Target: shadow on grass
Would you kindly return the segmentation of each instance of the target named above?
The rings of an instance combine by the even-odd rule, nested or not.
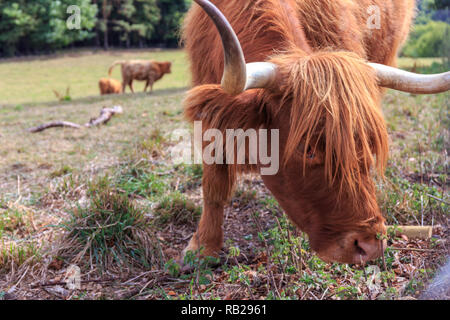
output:
[[[119,102],[120,101],[125,101],[123,102],[134,100],[140,98],[147,98],[160,97],[168,95],[179,94],[185,92],[191,88],[187,87],[182,87],[180,88],[173,88],[167,89],[155,90],[151,93],[138,92],[133,94],[131,93],[119,94],[91,96],[87,96],[82,98],[73,99],[69,101],[61,101],[33,102],[17,104],[5,104],[1,105],[1,108],[15,110],[19,105],[22,107],[38,107],[42,106],[49,107],[53,107],[55,106],[62,107],[75,104],[89,104],[112,100]]]

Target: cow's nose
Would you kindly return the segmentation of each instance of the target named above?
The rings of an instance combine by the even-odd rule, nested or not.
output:
[[[371,260],[375,259],[383,255],[386,244],[386,239],[380,240],[365,240],[357,238],[354,241],[354,263],[364,263]]]

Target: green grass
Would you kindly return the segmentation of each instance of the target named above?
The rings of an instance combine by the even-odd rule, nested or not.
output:
[[[124,95],[102,98],[94,98],[80,99],[58,105],[44,104],[37,106],[26,106],[22,108],[2,107],[0,111],[0,190],[4,194],[17,193],[18,175],[21,180],[22,192],[32,185],[38,185],[39,190],[48,178],[56,178],[69,172],[108,167],[127,157],[152,159],[152,157],[166,151],[155,137],[155,128],[167,133],[174,129],[188,126],[179,112],[184,94],[183,89],[157,91],[151,95],[138,94],[134,95]],[[114,117],[107,125],[87,130],[53,129],[37,134],[29,134],[26,129],[55,120],[64,120],[82,124],[97,116],[103,106],[112,106],[121,105],[124,109],[124,114]],[[172,111],[175,116],[167,113]]]
[[[410,69],[414,67],[415,65],[420,68],[421,67],[429,67],[434,63],[442,64],[443,60],[442,58],[409,58],[403,57],[398,60],[398,67],[404,69]]]
[[[18,107],[24,104],[54,101],[58,101],[53,90],[64,94],[69,87],[71,100],[91,96],[99,96],[98,80],[103,77],[108,77],[108,68],[115,60],[146,59],[151,59],[159,61],[169,61],[173,63],[172,74],[168,74],[154,85],[154,90],[184,88],[188,86],[189,78],[183,50],[129,50],[127,51],[109,51],[65,53],[55,58],[42,57],[18,60],[5,60],[0,63],[0,85],[1,91],[0,106],[6,104]],[[112,77],[121,81],[120,65],[113,72]],[[144,82],[135,82],[135,92],[143,91]]]
[[[155,222],[160,225],[165,225],[169,224],[178,225],[185,225],[189,224],[193,226],[196,226],[202,212],[202,208],[198,206],[192,201],[188,199],[183,195],[177,192],[175,192],[163,197],[154,211],[155,215]]]
[[[40,258],[40,253],[38,248],[36,244],[32,242],[26,243],[27,242],[18,244],[12,243],[0,243],[0,272],[11,272],[11,268],[17,268],[27,262],[30,263],[34,263],[39,262]]]

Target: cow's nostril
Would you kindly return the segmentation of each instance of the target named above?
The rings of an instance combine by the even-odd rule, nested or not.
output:
[[[356,249],[356,251],[359,255],[364,256],[366,255],[366,251],[362,248],[359,245],[359,243],[357,239],[355,239],[354,244],[354,245]]]

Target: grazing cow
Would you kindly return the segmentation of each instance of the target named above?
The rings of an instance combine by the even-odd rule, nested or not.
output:
[[[162,78],[166,74],[171,73],[171,62],[159,62],[151,60],[133,60],[129,61],[117,61],[113,63],[109,69],[109,75],[111,76],[112,71],[116,65],[122,65],[122,80],[123,78],[122,87],[122,91],[125,92],[126,85],[128,85],[134,94],[133,84],[133,80],[146,81],[144,92],[146,92],[147,88],[150,87],[150,92],[152,92],[154,83]]]
[[[101,95],[114,94],[120,94],[122,91],[122,84],[118,81],[114,79],[103,78],[99,80],[99,86]]]
[[[374,259],[382,254],[385,241],[380,236],[386,233],[385,220],[376,201],[375,185],[371,176],[373,167],[382,176],[388,155],[388,135],[380,104],[384,87],[413,93],[435,93],[450,90],[450,73],[426,76],[409,73],[394,68],[397,52],[407,37],[415,7],[414,0],[214,0],[214,5],[206,0],[196,0],[185,19],[183,38],[190,60],[194,88],[189,92],[185,102],[185,115],[191,121],[201,121],[203,130],[214,129],[223,132],[229,129],[279,129],[280,169],[275,175],[261,175],[264,183],[273,194],[292,222],[309,236],[311,248],[324,260],[345,263],[360,263]],[[257,164],[203,164],[203,186],[204,208],[198,228],[184,252],[204,248],[203,255],[217,255],[222,248],[223,238],[222,230],[224,206],[231,197],[237,174],[261,169],[265,163],[259,158]],[[231,149],[238,147],[236,142],[226,141],[233,144]]]

